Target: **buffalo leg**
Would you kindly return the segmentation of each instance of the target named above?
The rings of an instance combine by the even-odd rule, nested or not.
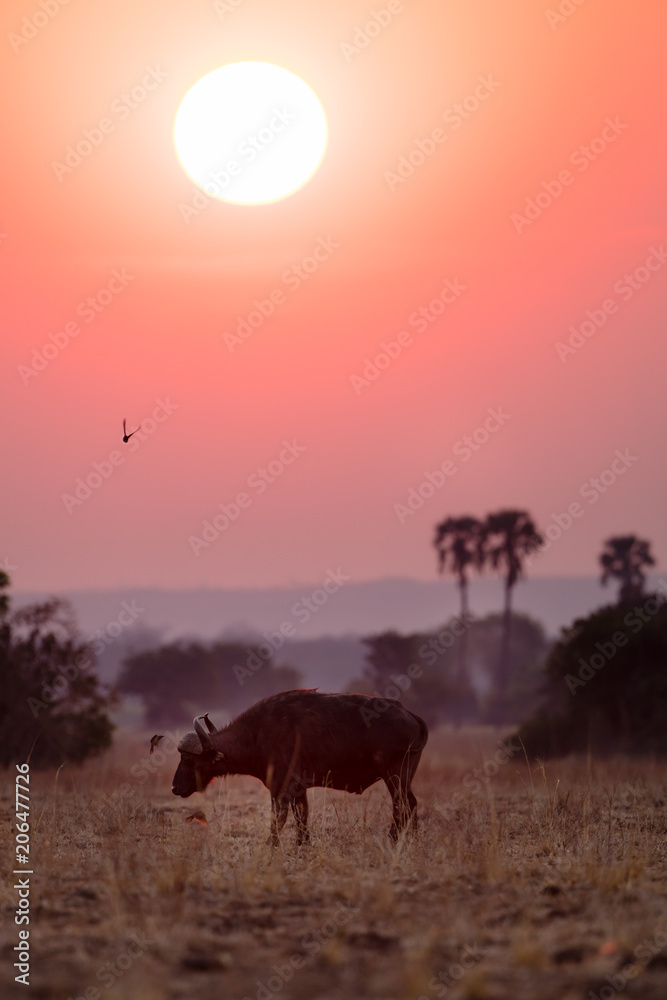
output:
[[[307,825],[308,817],[308,803],[305,791],[299,798],[295,798],[291,800],[291,806],[297,826],[297,845],[309,842],[309,833]]]
[[[272,809],[271,830],[270,843],[275,847],[279,845],[279,835],[283,828],[287,818],[289,806],[289,800],[285,795],[278,798],[272,798]]]
[[[394,775],[384,779],[392,798],[393,814],[392,824],[389,831],[389,838],[396,843],[400,832],[411,820],[413,827],[417,825],[417,801],[404,776]]]

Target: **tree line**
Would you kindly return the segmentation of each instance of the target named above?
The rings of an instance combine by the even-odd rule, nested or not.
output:
[[[251,686],[254,701],[282,691],[297,688],[303,681],[299,671],[290,666],[276,666],[262,645],[219,641],[207,644],[194,641],[177,641],[125,657],[117,684],[120,694],[138,696],[143,702],[145,722],[151,726],[188,722],[206,705],[209,711],[220,710],[232,714],[248,707],[248,690],[245,686],[245,677],[251,672],[245,665],[252,662]]]
[[[667,728],[662,723],[667,705],[667,593],[646,594],[646,570],[655,564],[649,542],[634,535],[608,537],[599,558],[602,584],[619,583],[617,602],[569,625],[555,644],[549,641],[541,624],[512,610],[514,588],[544,540],[526,510],[502,510],[481,519],[468,515],[446,517],[434,527],[437,572],[455,576],[460,596],[460,612],[439,629],[405,635],[392,631],[363,638],[367,666],[352,688],[382,697],[397,697],[431,723],[475,721],[510,723],[525,720],[519,730],[529,752],[543,755],[593,747],[667,753]],[[111,746],[114,725],[110,714],[123,694],[141,698],[147,726],[188,722],[204,705],[233,714],[261,697],[302,685],[302,674],[291,666],[277,666],[261,645],[220,642],[177,641],[125,657],[115,690],[98,680],[94,648],[79,637],[71,609],[64,601],[52,600],[13,611],[10,605],[8,575],[0,570],[0,665],[4,682],[0,696],[0,766],[29,755],[35,767],[66,761],[78,762]],[[488,568],[502,576],[504,597],[502,611],[479,619],[470,612],[469,577]],[[246,690],[238,664],[253,663],[252,688]]]

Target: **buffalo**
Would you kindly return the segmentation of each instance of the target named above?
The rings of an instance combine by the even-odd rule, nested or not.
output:
[[[270,791],[272,807],[271,842],[275,847],[291,806],[297,827],[297,845],[309,840],[307,788],[323,786],[359,794],[379,780],[384,780],[392,798],[393,818],[388,836],[395,841],[411,819],[415,825],[417,801],[410,787],[429,733],[425,722],[396,701],[357,694],[322,693],[312,690],[295,690],[277,694],[260,701],[219,731],[205,714],[194,719],[195,731],[186,734],[177,746],[182,756],[173,780],[172,792],[184,798],[207,787],[213,778],[228,774],[251,775],[261,780]]]

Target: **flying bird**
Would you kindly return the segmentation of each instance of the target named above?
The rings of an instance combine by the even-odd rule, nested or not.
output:
[[[156,734],[151,737],[150,743],[150,754],[152,754],[159,743],[164,737],[164,735]]]
[[[129,434],[127,432],[126,424],[126,420],[124,417],[123,422],[123,442],[126,443],[128,442],[131,436],[141,429],[141,425],[134,431]]]

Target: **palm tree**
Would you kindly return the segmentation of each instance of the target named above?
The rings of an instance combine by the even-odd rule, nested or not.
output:
[[[644,567],[656,565],[650,550],[650,542],[642,540],[633,535],[611,537],[604,542],[605,548],[598,559],[603,570],[601,577],[604,586],[613,577],[621,582],[618,597],[618,604],[632,603],[643,596],[646,577]]]
[[[485,560],[504,575],[504,600],[503,628],[496,683],[496,689],[501,713],[506,696],[509,676],[509,646],[510,642],[512,593],[514,587],[523,574],[523,560],[539,547],[543,540],[528,513],[520,510],[503,510],[488,516],[483,527],[484,536],[483,547]]]
[[[482,547],[483,527],[479,520],[471,516],[449,517],[436,526],[436,534],[433,543],[438,553],[438,569],[441,574],[447,569],[456,575],[461,598],[461,617],[465,620],[468,613],[468,571],[471,566],[481,570],[483,563]],[[468,692],[470,688],[467,665],[467,646],[468,630],[465,629],[459,641],[458,682],[461,692]]]

